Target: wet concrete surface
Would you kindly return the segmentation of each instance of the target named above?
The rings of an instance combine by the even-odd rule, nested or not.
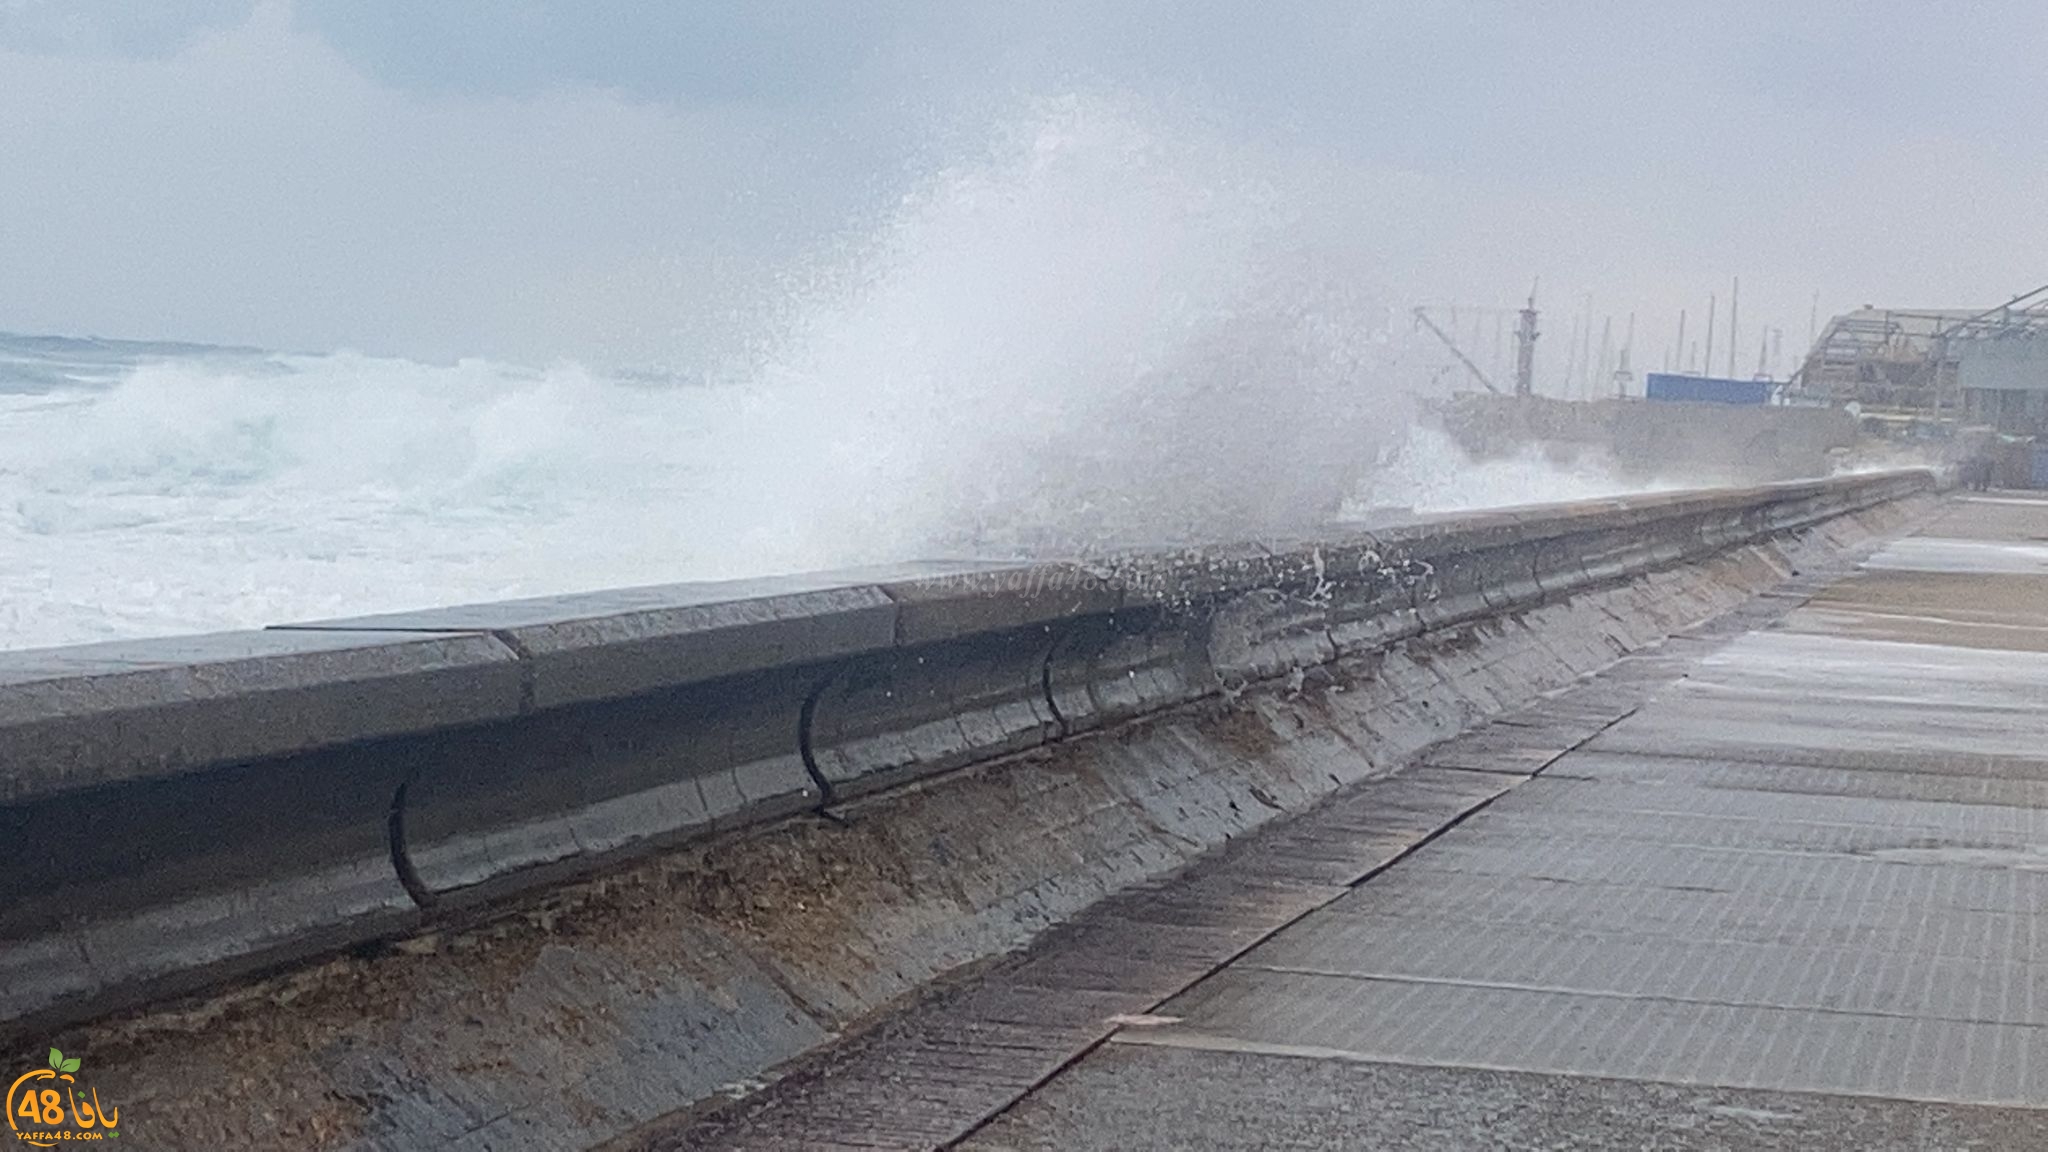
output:
[[[2011,497],[1975,498],[1956,501],[1922,534],[1899,539],[1873,557],[1857,573],[1817,595],[1798,621],[1802,632],[1867,639],[1888,639],[1939,646],[2034,652],[2048,651],[2048,596],[2042,593],[2048,576],[2048,519],[2040,500]]]
[[[1803,1152],[1818,1148],[1946,1150],[2048,1147],[2048,1112],[1932,1104],[1875,1098],[1719,1089],[1646,1081],[1544,1075],[1479,1068],[1292,1058],[1237,1052],[1113,1045],[1066,1073],[1055,1090],[1023,1106],[963,1146],[978,1151],[1238,1148],[1417,1150],[1500,1148],[1583,1149],[1758,1149]]]
[[[1150,1011],[971,1134],[962,1146],[977,1148],[1379,1147],[2014,1148],[2048,1143],[2048,749],[2048,499],[1964,496],[1785,614],[1720,636],[1626,681],[1644,693],[1634,710],[1551,759],[1473,739],[1439,768],[1520,777],[1506,792]]]

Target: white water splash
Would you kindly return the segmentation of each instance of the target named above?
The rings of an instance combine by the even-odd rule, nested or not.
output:
[[[1649,480],[1625,476],[1610,453],[1583,445],[1568,453],[1533,442],[1504,457],[1475,462],[1447,434],[1432,427],[1417,425],[1405,430],[1395,448],[1364,479],[1346,506],[1347,517],[1370,520],[1375,508],[1428,514],[1602,498],[1637,492],[1674,490],[1698,485],[1667,478]]]
[[[359,356],[166,355],[115,364],[100,378],[0,395],[0,647],[204,630],[619,585],[809,570],[923,556],[1067,554],[1288,532],[1328,519],[1369,474],[1375,500],[1451,508],[1605,492],[1533,466],[1460,466],[1433,440],[1406,441],[1409,404],[1394,387],[1385,314],[1360,269],[1332,265],[1300,234],[1293,202],[1258,156],[1200,136],[1162,134],[1144,113],[1115,100],[1055,100],[997,131],[985,153],[937,169],[884,221],[792,276],[776,334],[726,382],[630,380],[567,364],[535,371],[474,360],[443,367]]]

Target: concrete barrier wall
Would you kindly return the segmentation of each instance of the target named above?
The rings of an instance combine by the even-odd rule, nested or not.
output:
[[[1127,557],[1098,565],[933,564],[733,584],[668,586],[283,626],[259,632],[0,655],[0,1027],[9,1037],[396,933],[720,830],[855,801],[872,792],[1388,646],[1427,631],[1527,610],[1577,592],[1927,490],[1933,477],[1915,472],[1513,510],[1428,521],[1343,538]]]

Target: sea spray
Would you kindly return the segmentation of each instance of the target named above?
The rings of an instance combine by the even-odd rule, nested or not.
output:
[[[1492,485],[1433,440],[1409,446],[1415,406],[1400,382],[1405,339],[1370,268],[1329,252],[1301,226],[1301,197],[1256,148],[1180,124],[1115,95],[1041,101],[996,125],[985,145],[916,176],[895,208],[789,272],[751,354],[730,370],[704,375],[625,374],[566,363],[529,368],[476,359],[438,366],[382,357],[77,346],[65,384],[52,382],[46,348],[16,342],[39,366],[33,388],[8,389],[6,338],[0,344],[0,645],[15,647],[259,625],[288,620],[666,581],[717,579],[920,557],[1108,556],[1124,549],[1309,533],[1353,503],[1525,502],[1619,489],[1599,475],[1553,477],[1533,464]]]

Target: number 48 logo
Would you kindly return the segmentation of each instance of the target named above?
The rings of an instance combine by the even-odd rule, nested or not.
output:
[[[49,1147],[55,1140],[117,1138],[118,1109],[102,1109],[95,1089],[88,1089],[86,1097],[81,1100],[75,1076],[83,1063],[76,1057],[67,1057],[54,1046],[49,1051],[48,1067],[22,1075],[10,1087],[6,1103],[8,1124],[23,1141],[39,1147]],[[57,1080],[67,1085],[61,1092],[56,1085]]]

